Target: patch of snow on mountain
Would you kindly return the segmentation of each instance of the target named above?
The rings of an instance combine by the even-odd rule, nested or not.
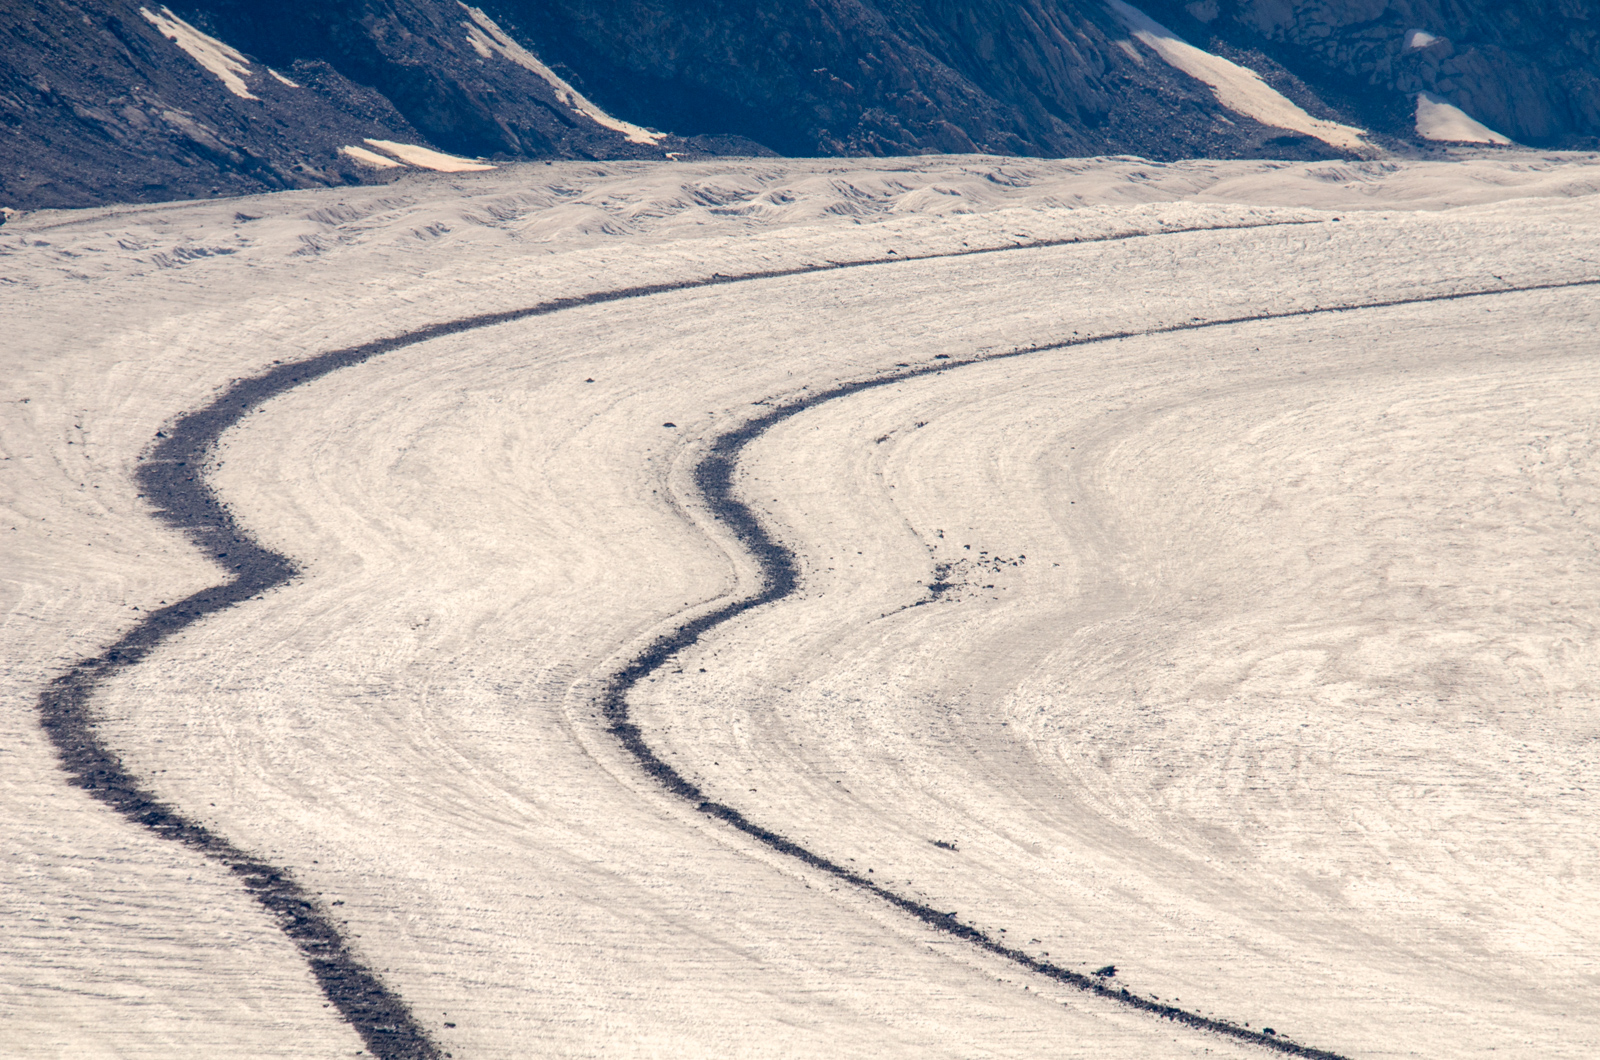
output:
[[[251,73],[250,63],[243,54],[230,46],[206,34],[177,16],[167,7],[163,6],[159,15],[143,7],[139,8],[142,16],[205,69],[219,78],[230,92],[241,98],[254,100],[259,98],[250,92],[244,78]]]
[[[440,172],[468,172],[489,170],[498,168],[492,164],[451,155],[420,146],[366,137],[365,142],[411,165]]]
[[[298,83],[275,70],[269,67],[268,72],[272,77],[281,83],[289,87],[297,88],[301,87]]]
[[[404,164],[370,150],[358,146],[348,145],[340,148],[340,152],[356,161],[379,169],[396,168],[401,168]]]
[[[1407,32],[1404,44],[1405,51],[1411,51],[1426,48],[1440,40],[1441,38],[1422,29],[1413,29]]]
[[[481,57],[488,58],[497,53],[538,76],[550,85],[561,102],[603,126],[623,134],[631,142],[643,144],[658,144],[666,135],[613,117],[584,96],[505,32],[481,10],[461,3],[473,21],[464,24],[468,31],[468,41]]]
[[[1216,98],[1224,107],[1268,125],[1305,134],[1342,149],[1372,150],[1362,130],[1336,122],[1315,118],[1271,87],[1255,72],[1190,44],[1134,7],[1120,0],[1108,0],[1112,9],[1130,29],[1135,37],[1154,51],[1166,62],[1211,87]]]
[[[1508,145],[1513,142],[1507,137],[1489,128],[1471,117],[1459,108],[1432,93],[1418,93],[1415,122],[1418,135],[1427,140]]]

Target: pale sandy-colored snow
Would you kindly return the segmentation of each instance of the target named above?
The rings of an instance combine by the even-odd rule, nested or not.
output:
[[[592,713],[596,684],[642,640],[749,579],[749,561],[696,504],[685,473],[707,438],[778,398],[911,363],[1185,320],[1594,277],[1599,167],[1592,156],[1464,152],[1459,162],[1334,164],[951,159],[522,165],[476,175],[407,174],[393,185],[20,217],[0,231],[12,350],[0,375],[0,533],[5,533],[0,903],[20,931],[0,935],[0,1006],[13,1047],[30,1056],[334,1056],[361,1048],[324,1005],[301,961],[222,871],[135,830],[62,782],[30,704],[56,668],[112,639],[142,609],[212,583],[220,574],[142,510],[131,472],[155,431],[236,375],[410,327],[586,291],[821,261],[1273,220],[1311,224],[1134,239],[795,276],[579,309],[419,345],[285,394],[229,433],[208,475],[245,524],[304,567],[295,583],[195,627],[105,689],[103,733],[155,790],[342,904],[357,946],[456,1056],[1187,1056],[1251,1051],[1033,981],[711,825],[639,776]],[[638,693],[639,722],[675,766],[753,817],[1072,968],[1116,962],[1128,987],[1354,1056],[1592,1056],[1600,1041],[1594,1013],[1596,624],[1595,305],[1591,287],[1286,320],[1051,352],[864,392],[796,417],[751,447],[740,488],[803,559],[804,593],[720,630]],[[946,598],[915,608],[936,564],[950,564]]]
[[[362,147],[351,145],[347,145],[340,148],[340,153],[368,166],[381,169],[401,168],[405,164],[394,159]]]
[[[250,64],[243,54],[225,43],[204,33],[176,15],[167,7],[163,6],[159,14],[144,7],[140,7],[141,14],[163,34],[205,69],[219,78],[231,93],[245,99],[258,99],[249,90],[245,79],[251,72]]]
[[[272,77],[281,83],[289,87],[297,88],[301,87],[298,83],[277,71],[269,67],[268,72]]]
[[[1418,135],[1427,140],[1508,145],[1513,142],[1504,135],[1489,128],[1471,117],[1458,107],[1431,93],[1424,92],[1417,94],[1415,124]]]
[[[492,164],[452,155],[421,146],[382,139],[365,138],[364,142],[378,148],[402,161],[421,168],[446,173],[479,172],[498,168]]]
[[[462,6],[472,20],[464,24],[468,41],[481,57],[489,58],[497,54],[537,75],[554,89],[558,100],[604,127],[620,132],[632,143],[655,144],[664,138],[664,134],[615,118],[584,96],[508,34],[484,12],[463,2]]]
[[[1133,6],[1120,0],[1107,0],[1112,9],[1129,28],[1135,37],[1154,51],[1166,62],[1211,87],[1219,103],[1231,110],[1267,125],[1302,133],[1343,149],[1370,152],[1374,149],[1365,139],[1363,130],[1328,120],[1315,118],[1269,85],[1255,72],[1189,43]]]

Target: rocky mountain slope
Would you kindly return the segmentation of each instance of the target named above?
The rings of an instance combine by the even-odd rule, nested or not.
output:
[[[1511,4],[1482,0],[1202,0],[1185,4],[1177,0],[1158,0],[1147,6],[1167,17],[1175,29],[1213,38],[1238,48],[1255,49],[1292,68],[1301,78],[1337,93],[1341,82],[1367,97],[1366,107],[1381,108],[1396,97],[1406,101],[1421,91],[1439,96],[1518,142],[1539,146],[1591,146],[1600,129],[1600,4],[1592,0],[1520,0]]]
[[[690,157],[712,154],[875,155],[969,152],[1048,156],[1131,153],[1152,157],[1339,157],[1399,150],[1419,138],[1583,147],[1600,135],[1600,6],[1590,0],[1531,0],[1510,10],[1483,0],[1147,0],[1135,8],[1116,0],[816,0],[801,3],[656,0],[485,0],[482,9],[453,0],[196,0],[167,7],[127,0],[0,0],[0,206],[26,208],[162,199],[377,180],[411,167],[462,169],[508,159]]]

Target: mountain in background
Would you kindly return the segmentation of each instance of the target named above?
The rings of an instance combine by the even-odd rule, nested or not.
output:
[[[1592,0],[1197,0],[968,0],[536,0],[278,0],[204,0],[167,6],[121,0],[0,0],[0,207],[33,208],[145,201],[382,180],[413,167],[461,171],[516,159],[701,157],[714,154],[873,155],[973,152],[1047,156],[1134,154],[1150,157],[1370,157],[1443,140],[1592,150],[1600,133],[1600,4]]]

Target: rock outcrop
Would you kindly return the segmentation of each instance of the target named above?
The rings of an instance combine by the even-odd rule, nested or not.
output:
[[[39,0],[11,5],[0,47],[0,207],[74,206],[382,179],[435,156],[384,147],[403,144],[468,159],[653,158],[773,152],[797,155],[981,152],[1049,156],[1130,153],[1152,157],[1328,157],[1400,149],[1414,136],[1418,95],[1463,113],[1438,128],[1485,128],[1533,146],[1592,146],[1600,133],[1599,10],[1589,0],[1534,0],[1513,6],[1463,0],[1152,0],[1132,8],[1111,0],[484,0],[481,8],[449,0],[191,0],[168,7],[126,0]]]
[[[1259,51],[1357,112],[1367,124],[1405,135],[1418,93],[1426,92],[1445,99],[1486,125],[1527,146],[1593,148],[1600,133],[1600,5],[1590,0],[1519,0],[1515,3],[1469,0],[1152,0],[1146,7],[1199,42]]]

